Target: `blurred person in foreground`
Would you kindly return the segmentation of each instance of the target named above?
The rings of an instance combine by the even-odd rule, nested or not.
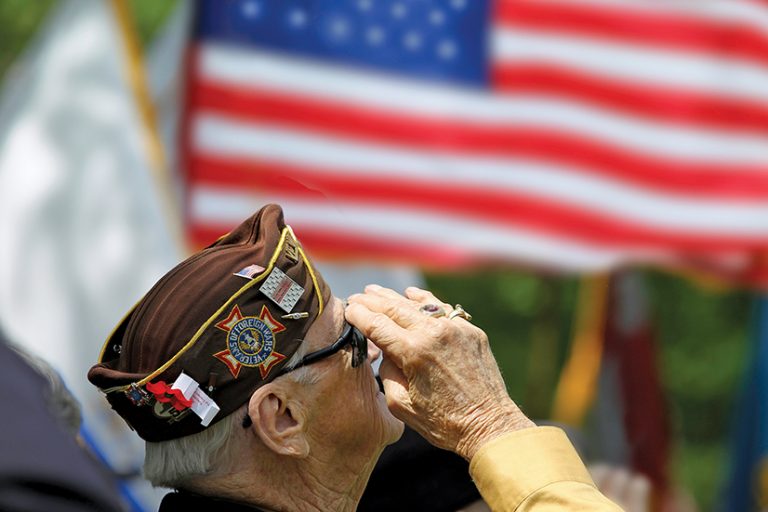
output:
[[[106,468],[92,458],[76,441],[81,419],[79,406],[65,386],[59,375],[46,363],[9,343],[0,331],[0,406],[4,412],[0,442],[0,510],[9,512],[18,511],[62,512],[109,511],[124,509],[117,499],[117,488]]]
[[[413,301],[379,288],[357,297],[347,311],[315,270],[278,206],[268,205],[206,249],[184,261],[164,276],[124,318],[106,343],[88,378],[104,392],[111,405],[147,443],[144,474],[152,483],[178,489],[164,498],[160,511],[205,508],[213,510],[354,510],[383,447],[399,439],[404,426],[389,411],[387,404],[436,445],[453,450],[468,459],[485,498],[495,510],[526,510],[518,504],[567,504],[574,509],[619,510],[596,490],[564,435],[536,428],[509,399],[483,333],[464,320],[426,316],[420,306],[437,300],[424,292],[414,292]],[[348,320],[358,325],[393,357],[381,366],[388,397],[380,393],[369,362],[380,354]],[[510,452],[525,465],[526,476],[519,484],[510,482],[524,473],[509,468]],[[394,322],[408,320],[410,331]]]

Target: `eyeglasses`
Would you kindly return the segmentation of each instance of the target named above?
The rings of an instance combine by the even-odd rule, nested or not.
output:
[[[275,378],[294,370],[316,362],[326,358],[338,352],[349,344],[352,348],[352,360],[351,364],[353,368],[357,367],[364,363],[368,357],[368,345],[366,337],[355,327],[345,321],[344,327],[340,336],[332,345],[308,354],[300,360],[297,364],[290,368],[285,368],[276,374]],[[247,412],[241,424],[245,428],[251,427],[252,421]]]
[[[366,361],[368,356],[368,343],[363,333],[353,326],[345,321],[344,327],[340,336],[332,345],[308,354],[295,365],[290,368],[285,368],[278,373],[276,377],[316,362],[335,354],[348,345],[352,346],[352,367],[358,367]]]

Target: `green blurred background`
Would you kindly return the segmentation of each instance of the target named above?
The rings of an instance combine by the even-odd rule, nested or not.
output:
[[[675,481],[692,491],[703,511],[713,508],[728,461],[728,435],[732,419],[734,400],[741,386],[748,346],[753,296],[749,292],[705,286],[677,276],[653,271],[644,271],[650,290],[652,311],[655,321],[662,377],[670,409],[674,440],[673,473]],[[474,315],[474,322],[487,331],[503,371],[511,395],[532,418],[547,418],[560,370],[569,353],[571,330],[579,284],[578,276],[541,275],[510,268],[455,274],[428,274],[428,286],[446,302],[461,304]],[[51,0],[0,0],[0,81],[5,77],[14,60],[22,51],[55,2]],[[177,0],[130,0],[142,44],[147,45],[175,6]]]

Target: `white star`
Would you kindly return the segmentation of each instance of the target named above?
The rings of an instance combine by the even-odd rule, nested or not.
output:
[[[293,27],[300,28],[306,25],[307,21],[307,13],[303,10],[299,8],[294,8],[289,14],[289,22]]]
[[[456,56],[458,50],[456,44],[452,41],[447,39],[443,40],[438,44],[437,51],[439,57],[444,60],[450,60]]]
[[[445,20],[445,15],[442,10],[437,9],[433,9],[429,14],[429,21],[434,25],[442,25]]]
[[[331,20],[330,25],[330,31],[333,38],[337,40],[341,40],[346,38],[349,34],[351,28],[349,22],[344,18],[339,16]]]
[[[258,17],[261,11],[261,5],[257,1],[253,0],[252,1],[248,1],[242,4],[242,7],[241,7],[243,15],[248,18],[254,18]]]
[[[366,32],[366,39],[371,46],[379,46],[385,41],[386,35],[384,31],[381,27],[377,26],[371,26]]]
[[[451,4],[453,8],[457,10],[461,10],[465,8],[467,5],[467,0],[451,0]]]
[[[407,49],[411,51],[415,51],[421,48],[422,44],[422,36],[418,32],[414,31],[410,31],[406,33],[403,39],[403,43]]]
[[[401,3],[394,3],[391,10],[392,16],[398,19],[403,19],[407,13],[407,9],[405,5]]]

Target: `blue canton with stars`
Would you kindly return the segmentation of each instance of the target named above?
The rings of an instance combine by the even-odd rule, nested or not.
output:
[[[366,67],[408,76],[466,85],[487,86],[489,80],[488,66],[489,0],[200,0],[196,23],[196,36],[201,39],[223,43],[249,46],[326,61]]]

